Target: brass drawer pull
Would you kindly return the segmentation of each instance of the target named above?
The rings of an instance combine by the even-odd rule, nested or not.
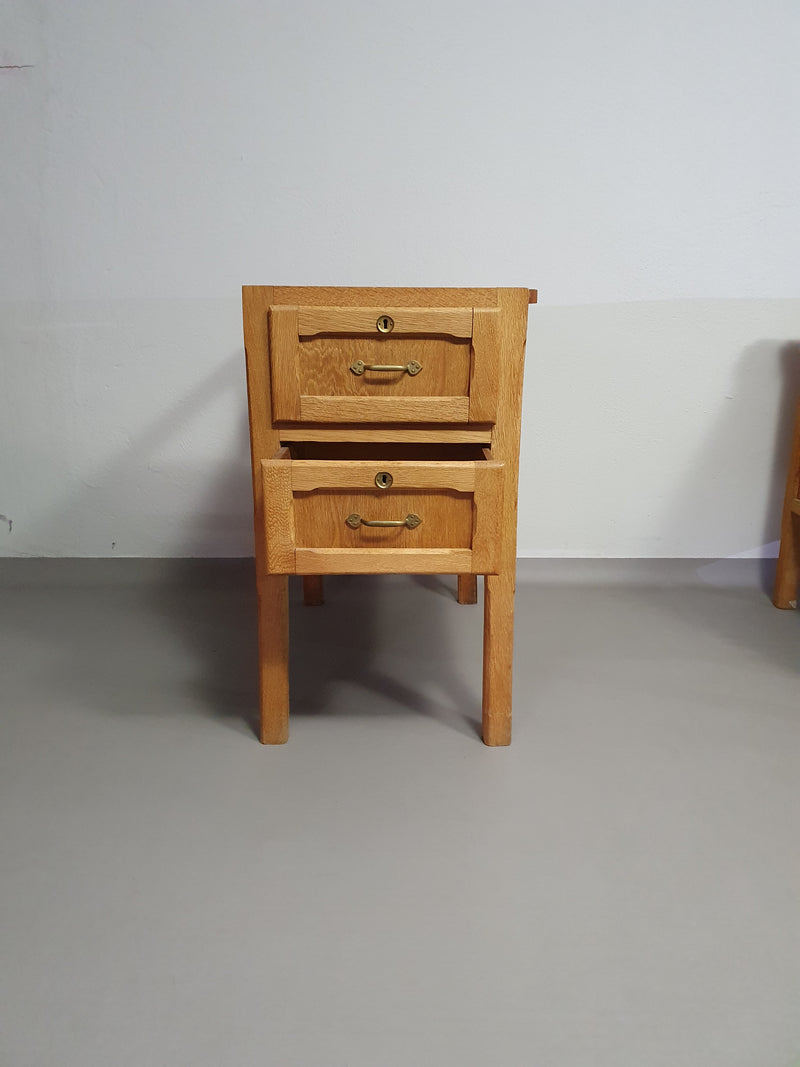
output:
[[[406,373],[413,377],[422,370],[421,364],[414,360],[410,361],[405,365],[370,365],[366,364],[361,360],[356,360],[350,365],[350,369],[353,374],[360,376],[366,371]]]
[[[419,516],[413,513],[408,514],[404,520],[366,520],[356,513],[352,513],[347,517],[345,521],[348,526],[353,529],[357,529],[361,526],[376,527],[405,527],[412,529],[420,525],[422,521]]]

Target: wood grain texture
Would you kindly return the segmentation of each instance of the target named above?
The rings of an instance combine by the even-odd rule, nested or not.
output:
[[[280,430],[280,440],[287,442],[365,442],[456,444],[491,444],[491,429],[467,429],[463,427],[450,427],[432,430],[424,428],[375,426],[367,427],[360,426],[347,428],[331,427],[286,428]]]
[[[477,574],[462,574],[457,576],[457,603],[464,605],[469,605],[476,604],[478,599],[477,582]]]
[[[252,481],[254,505],[255,551],[257,577],[266,574],[265,540],[264,535],[263,484],[261,460],[273,455],[280,446],[280,438],[270,421],[271,391],[268,360],[267,327],[268,308],[273,298],[272,287],[244,286],[243,291],[243,324],[245,347],[250,434]]]
[[[497,294],[487,291],[469,307],[408,306],[401,301],[418,292],[421,299],[451,301],[456,294],[474,291],[386,290],[387,302],[368,306],[344,304],[336,306],[313,303],[274,305],[269,313],[273,376],[273,418],[280,422],[461,422],[484,423],[495,419],[497,395],[496,308]],[[349,368],[357,360],[367,365],[407,366],[412,360],[423,365],[419,373],[368,371],[356,376]],[[321,294],[301,288],[280,291],[292,299],[321,298]],[[392,316],[396,326],[390,334],[379,333],[376,320],[384,313]],[[370,397],[381,402],[373,408],[352,402]],[[348,299],[365,290],[354,290],[347,293]],[[477,324],[477,339],[473,340],[474,320]],[[408,404],[396,403],[408,397]]]
[[[498,290],[493,288],[417,287],[392,288],[388,287],[277,286],[273,287],[273,301],[278,304],[347,307],[374,306],[459,308],[481,306],[496,306]]]
[[[322,606],[324,602],[323,578],[319,575],[307,575],[302,578],[303,586],[303,596],[305,606]]]
[[[475,463],[475,486],[473,500],[473,568],[476,572],[484,574],[497,574],[500,567],[502,554],[504,512],[503,507],[504,485],[504,464],[498,461]]]
[[[484,597],[483,679],[483,739],[485,744],[491,746],[503,746],[511,743],[514,603],[515,587],[514,580],[506,571],[498,575],[485,576]]]
[[[260,705],[260,741],[265,744],[279,744],[288,740],[289,692],[288,661],[289,631],[287,578],[280,576],[268,576],[266,569],[266,544],[264,524],[262,459],[275,453],[280,446],[279,438],[270,421],[271,401],[268,356],[268,308],[274,299],[272,288],[265,286],[244,286],[242,291],[244,336],[247,376],[255,534],[255,552],[258,598],[258,666]]]
[[[262,744],[282,744],[288,740],[289,726],[289,643],[288,578],[283,575],[270,575],[261,579],[258,585],[259,643],[260,739]]]
[[[389,552],[378,549],[331,549],[297,548],[297,572],[301,574],[382,574],[393,573],[430,574],[435,573],[448,574],[471,571],[472,554],[470,549],[431,549],[425,550],[399,549]]]
[[[264,528],[266,545],[266,571],[271,574],[282,574],[295,573],[295,531],[294,502],[292,492],[291,460],[263,460],[261,464],[263,483]]]
[[[291,485],[294,492],[328,488],[346,489],[355,488],[370,490],[379,495],[406,489],[450,489],[462,492],[473,492],[476,484],[476,467],[488,464],[428,461],[422,462],[363,460],[337,461],[306,460],[293,463],[291,471]],[[374,480],[379,472],[385,472],[391,475],[393,482],[391,488],[378,491]]]
[[[467,422],[469,414],[469,401],[467,397],[418,397],[398,398],[363,396],[334,397],[320,396],[302,396],[300,405],[301,419],[313,422],[408,422],[412,421],[427,422]]]
[[[378,339],[384,336],[377,328],[377,320],[385,314],[395,320],[391,336],[402,334],[430,334],[448,336],[453,338],[468,339],[472,336],[472,308],[443,309],[429,308],[408,308],[376,305],[372,307],[357,307],[349,308],[325,306],[300,306],[299,311],[299,336],[305,337],[323,334],[368,334]]]
[[[299,355],[299,344],[297,332],[297,321],[298,313],[296,307],[273,307],[269,309],[270,374],[272,390],[272,413],[274,421],[291,421],[301,418],[300,399]]]
[[[303,547],[334,548],[373,548],[383,550],[430,548],[471,548],[473,524],[472,495],[455,493],[447,490],[379,491],[337,490],[326,489],[308,493],[297,493],[294,498],[295,533],[297,550]],[[417,527],[371,527],[362,525],[353,530],[345,521],[350,514],[357,514],[366,520],[387,521],[404,520],[408,514],[418,515],[422,522]]]
[[[369,396],[382,397],[467,397],[469,388],[470,356],[470,342],[456,342],[440,338],[423,337],[410,339],[393,335],[377,338],[350,337],[346,338],[319,337],[299,343],[299,374],[301,395],[307,397]],[[358,376],[349,369],[358,359],[366,365],[387,365],[405,367],[414,360],[423,367],[419,373],[411,375],[404,371],[366,371]]]
[[[472,549],[471,568],[482,573],[496,572],[500,541],[498,526],[502,516],[503,464],[495,461],[461,461],[290,460],[290,449],[283,445],[274,458],[262,461],[266,551],[266,568],[269,573],[296,573],[296,552],[301,548],[376,548],[385,550],[442,548]],[[417,527],[349,527],[344,520],[353,513],[367,520],[401,520],[411,513],[423,520]],[[394,483],[387,489],[376,488],[375,477],[380,470],[391,474]]]
[[[487,422],[492,423],[496,421],[500,356],[499,349],[499,312],[497,308],[475,308],[474,318],[469,389],[469,422],[474,423]]]
[[[522,391],[529,291],[520,289],[500,289],[497,296],[500,313],[499,337],[500,373],[498,399],[498,420],[493,429],[491,454],[493,458],[504,463],[504,477],[499,574],[485,578],[483,685],[483,740],[488,745],[508,745],[511,738],[513,644],[513,624],[516,564],[517,498]]]
[[[268,552],[282,565],[308,577],[310,592],[325,573],[457,573],[460,596],[474,598],[479,564],[496,566],[498,574],[487,574],[484,622],[483,736],[487,745],[506,744],[510,741],[517,497],[522,378],[528,303],[536,300],[535,290],[487,289],[276,287],[243,287],[243,309],[247,357],[258,583],[262,737],[265,742],[285,741],[288,730],[288,603],[286,575],[267,573]],[[466,446],[491,444],[491,460],[501,465],[502,493],[491,481],[499,475],[475,473],[475,491],[407,487],[398,490],[393,503],[403,504],[403,496],[445,500],[430,529],[448,543],[439,547],[390,547],[382,539],[376,547],[297,544],[291,518],[304,499],[318,498],[302,536],[314,539],[346,496],[381,507],[388,502],[387,492],[361,486],[292,491],[291,470],[300,462],[286,454],[276,462],[284,472],[266,494],[276,505],[266,504],[261,461],[275,455],[281,441],[300,447],[386,445]],[[421,381],[438,359],[434,349],[415,386],[394,384],[395,395],[386,396],[382,385],[367,381],[354,389],[346,377],[328,390],[312,347],[333,345],[328,354],[342,355],[341,341],[393,354],[404,335],[339,334],[317,333],[301,342],[299,311],[296,325],[282,324],[288,341],[274,341],[294,369],[278,375],[275,385],[291,394],[275,406],[269,373],[270,343],[267,309],[272,306],[351,309],[358,328],[360,309],[377,309],[393,316],[428,309],[473,310],[472,337],[478,336],[477,346],[450,334],[417,334],[413,343],[443,346],[444,378],[437,369]],[[406,364],[407,358],[368,358],[364,362]],[[282,521],[284,531],[270,542],[267,531]],[[369,536],[395,536],[394,529],[368,530]],[[333,328],[353,327],[353,320],[340,316]],[[497,361],[481,359],[495,347]],[[481,500],[494,497],[496,504],[481,507]],[[338,466],[359,460],[337,458]],[[797,490],[786,511],[791,516]],[[456,386],[450,374],[461,375]]]
[[[800,495],[800,399],[797,405],[781,523],[780,544],[773,595],[773,602],[776,607],[783,609],[795,608],[797,603],[798,585],[800,578],[800,519],[798,519],[797,500]]]

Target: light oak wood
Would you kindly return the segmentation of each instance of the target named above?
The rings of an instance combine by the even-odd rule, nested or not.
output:
[[[291,486],[293,491],[307,491],[324,488],[361,488],[375,492],[377,496],[384,494],[393,494],[402,489],[450,489],[465,493],[474,493],[478,467],[485,467],[485,463],[463,462],[412,462],[393,460],[352,460],[344,464],[338,461],[309,460],[292,463],[291,471]],[[392,477],[392,486],[388,489],[376,489],[375,477],[384,471]]]
[[[462,443],[491,444],[491,430],[471,430],[451,427],[433,430],[422,428],[373,427],[367,428],[361,427],[350,428],[328,427],[319,427],[280,429],[280,439],[287,442],[374,442],[378,440],[390,443],[420,443],[443,444]]]
[[[272,398],[272,414],[275,421],[293,421],[301,418],[300,395],[298,333],[298,309],[294,307],[273,307],[269,309],[269,333]]]
[[[285,575],[268,575],[258,583],[258,603],[259,625],[258,634],[260,706],[260,739],[262,744],[282,744],[288,740],[289,726],[289,643],[288,580]]]
[[[513,645],[513,626],[516,562],[517,496],[524,354],[526,338],[528,294],[523,290],[498,289],[500,362],[501,369],[498,398],[498,419],[493,431],[491,451],[493,458],[504,463],[504,477],[499,574],[485,577],[483,684],[483,740],[490,746],[510,744],[511,732]]]
[[[421,287],[337,287],[315,286],[276,286],[272,287],[274,304],[347,307],[373,306],[377,307],[438,308],[459,308],[485,306],[494,307],[497,303],[497,289],[489,288]]]
[[[457,603],[464,605],[469,605],[477,603],[478,596],[477,587],[477,575],[473,574],[462,574],[457,576]]]
[[[386,336],[317,337],[297,342],[297,363],[302,405],[303,398],[370,397],[396,400],[410,398],[468,399],[470,385],[470,342],[437,337],[397,336],[393,333]],[[350,368],[358,360],[369,366],[373,364],[406,367],[413,361],[423,368],[416,374],[409,374],[404,370],[391,372],[368,370],[357,376]]]
[[[266,328],[268,309],[273,298],[272,287],[244,286],[243,291],[243,321],[245,341],[253,494],[254,500],[255,550],[257,574],[259,578],[266,574],[265,554],[262,459],[273,455],[280,446],[280,434],[273,428],[269,415],[271,408],[271,395]]]
[[[368,492],[324,490],[313,493],[299,493],[294,498],[296,547],[343,548],[375,548],[387,551],[403,548],[413,549],[432,548],[468,548],[472,546],[473,524],[472,495],[441,491],[393,492],[381,495],[378,491]],[[355,530],[346,524],[346,518],[355,513],[370,521],[401,521],[411,513],[422,520],[416,527],[375,527],[362,525]]]
[[[465,397],[431,397],[315,396],[302,396],[300,402],[301,419],[315,422],[371,422],[375,421],[396,422],[418,421],[423,422],[442,422],[467,421],[469,413],[469,399]]]
[[[510,744],[511,733],[514,605],[515,585],[514,578],[504,571],[501,575],[487,575],[484,579],[483,689],[483,706],[482,711],[484,743],[490,746],[502,746]]]
[[[496,418],[498,367],[497,308],[478,304],[468,307],[412,307],[388,302],[369,306],[301,304],[271,305],[269,317],[273,418],[276,422],[406,422],[455,422],[488,423]],[[388,334],[378,330],[378,319],[389,314],[396,324]],[[416,373],[380,369],[388,367],[407,368],[412,362],[422,368]],[[287,296],[314,296],[304,290],[285,290]],[[361,373],[352,372],[357,362],[365,366]],[[398,298],[410,291],[393,291]]]
[[[262,461],[267,571],[271,573],[301,573],[297,567],[297,552],[304,548],[346,549],[371,548],[387,551],[426,549],[471,549],[470,565],[465,570],[488,574],[498,570],[504,482],[503,464],[490,459],[470,462],[427,461],[423,462],[362,460],[338,461],[291,459],[289,449],[283,446],[272,459]],[[414,527],[350,527],[345,520],[354,513],[369,521],[402,520],[409,514],[418,515],[422,522]],[[374,478],[382,471],[392,476],[391,487],[377,488]],[[425,573],[431,573],[429,560]]]
[[[800,520],[800,465],[800,399],[797,406],[782,516],[779,554],[777,563],[773,599],[775,606],[782,609],[792,609],[797,607],[798,585],[800,578]]]
[[[422,574],[444,574],[470,570],[472,565],[472,552],[468,549],[429,549],[425,550],[397,549],[389,552],[378,549],[349,549],[297,548],[297,572],[303,574],[382,574],[399,573]]]
[[[497,308],[476,308],[474,312],[474,329],[472,345],[472,359],[470,377],[469,421],[473,423],[487,422],[494,423],[497,415],[498,382],[499,312]]]
[[[294,573],[295,557],[295,534],[294,501],[292,491],[291,462],[280,460],[263,460],[262,467],[265,524],[264,531],[266,546],[266,569],[268,573]]]
[[[376,324],[380,316],[389,315],[395,322],[390,335],[395,337],[399,334],[426,334],[445,335],[454,338],[467,339],[472,336],[473,311],[471,307],[455,309],[409,308],[376,305],[370,308],[355,308],[304,306],[299,308],[299,336],[304,337],[325,334],[369,334],[378,339],[388,335],[382,334]]]
[[[262,741],[285,741],[288,728],[288,604],[285,572],[303,575],[306,602],[321,602],[324,573],[457,573],[460,603],[477,600],[476,574],[485,574],[483,736],[487,745],[507,744],[510,740],[517,490],[523,365],[528,304],[536,301],[535,289],[358,288],[258,286],[242,289],[251,430],[259,612]],[[389,505],[410,506],[428,509],[418,528],[348,528],[342,519],[348,504],[365,517],[390,518]],[[416,357],[424,366],[419,375],[373,372],[354,376],[349,368],[356,357],[366,363],[403,364]],[[364,479],[374,476],[376,461],[401,475],[389,490],[379,490]],[[393,333],[377,336],[374,322],[382,312],[396,320]],[[484,458],[455,456],[452,450],[491,445]],[[404,458],[390,450],[404,447],[434,450]],[[419,485],[406,480],[413,468]],[[373,445],[385,455],[364,452]]]
[[[289,636],[288,617],[288,584],[285,576],[267,574],[262,459],[275,453],[280,446],[279,436],[270,422],[271,392],[268,368],[267,323],[268,308],[274,299],[272,286],[244,286],[243,291],[243,322],[245,343],[253,484],[258,616],[258,665],[261,721],[259,736],[263,744],[279,744],[288,740],[289,704],[288,659]]]
[[[473,536],[472,540],[473,558],[472,571],[484,574],[496,574],[500,566],[503,540],[503,531],[504,463],[492,461],[475,464],[475,484],[473,496]]]

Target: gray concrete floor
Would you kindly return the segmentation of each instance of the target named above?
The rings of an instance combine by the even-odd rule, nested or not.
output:
[[[751,564],[647,563],[523,563],[518,598],[514,745],[489,750],[479,743],[481,609],[456,605],[453,578],[339,578],[328,581],[326,607],[304,610],[293,588],[293,720],[289,746],[264,749],[255,740],[254,602],[248,562],[7,561],[2,565],[0,771],[0,1013],[0,1063],[4,1067],[184,1065],[558,1067],[789,1067],[800,1062],[800,703],[800,617],[772,609]]]

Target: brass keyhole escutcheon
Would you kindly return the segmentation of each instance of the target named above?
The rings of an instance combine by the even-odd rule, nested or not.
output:
[[[386,334],[391,332],[394,327],[394,321],[390,316],[383,314],[377,320],[376,325],[379,332]]]
[[[377,487],[381,489],[385,489],[391,486],[393,482],[393,478],[391,474],[387,472],[380,472],[376,474],[374,481]]]

